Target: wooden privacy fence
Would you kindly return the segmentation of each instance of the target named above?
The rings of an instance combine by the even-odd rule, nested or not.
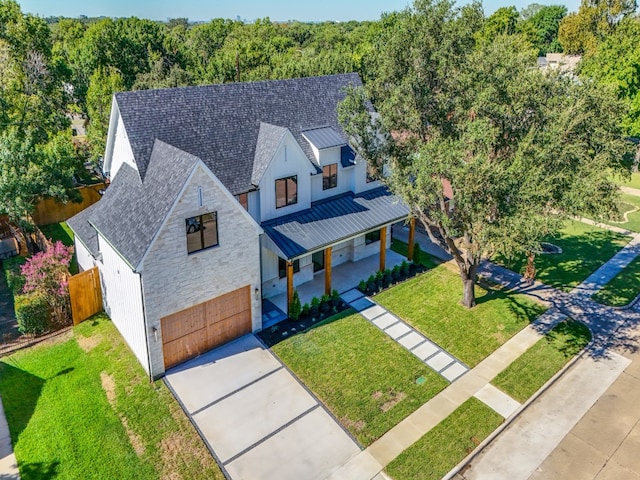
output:
[[[102,299],[98,266],[80,273],[69,278],[69,290],[72,314],[73,324],[76,325],[89,318],[102,310]]]
[[[99,191],[105,188],[105,184],[101,183],[93,185],[78,187],[77,189],[82,197],[82,201],[78,203],[72,202],[63,203],[54,198],[42,198],[35,207],[32,217],[36,225],[47,225],[64,221],[90,206],[100,200],[101,196]]]

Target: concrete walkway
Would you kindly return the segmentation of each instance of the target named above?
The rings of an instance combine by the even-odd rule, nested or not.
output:
[[[453,382],[469,370],[466,365],[449,353],[371,299],[357,289],[352,289],[340,295],[345,302],[367,320],[415,356],[420,360],[447,380]]]
[[[5,480],[19,480],[20,477],[16,459],[12,447],[10,435],[1,400],[0,401],[0,479]]]
[[[640,196],[640,189],[633,188],[631,187],[621,186],[620,189],[623,193],[625,193],[636,196]]]
[[[619,251],[608,261],[577,286],[570,292],[573,295],[579,296],[586,298],[590,297],[603,287],[615,277],[637,257],[640,253],[640,234],[634,234],[633,239]]]

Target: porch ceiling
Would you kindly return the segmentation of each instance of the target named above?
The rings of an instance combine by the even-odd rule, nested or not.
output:
[[[328,246],[405,219],[409,212],[407,207],[384,186],[356,195],[350,193],[313,203],[313,208],[261,223],[265,233],[281,253],[288,259],[293,259]]]

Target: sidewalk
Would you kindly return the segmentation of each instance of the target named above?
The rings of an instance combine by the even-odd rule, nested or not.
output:
[[[543,315],[509,340],[474,368],[467,372],[329,477],[333,480],[371,480],[388,464],[472,396],[480,398],[484,392],[491,391],[490,381],[558,323],[568,317],[581,321],[589,327],[593,335],[588,354],[576,362],[541,398],[544,402],[542,407],[524,407],[522,418],[530,417],[529,425],[537,425],[550,414],[552,419],[547,429],[524,428],[520,430],[509,427],[497,437],[502,443],[498,446],[483,450],[479,455],[491,455],[509,464],[522,464],[523,471],[537,468],[558,443],[618,377],[628,364],[628,360],[611,352],[612,348],[635,348],[635,339],[629,333],[629,329],[640,321],[640,312],[635,310],[622,311],[601,305],[591,300],[590,295],[602,287],[640,253],[640,235],[636,235],[629,245],[569,294],[537,282],[525,282],[519,274],[488,262],[483,263],[479,273],[508,288],[541,301],[550,307]],[[521,476],[513,472],[496,476],[489,471],[496,466],[488,461],[475,477],[467,469],[463,478],[501,478],[512,480],[528,478],[529,474]],[[535,453],[526,459],[516,461],[509,457],[509,446],[517,443],[526,450],[522,443],[522,439],[533,441]],[[573,414],[564,415],[567,405]],[[427,237],[423,236],[416,240],[421,242]]]
[[[13,452],[8,426],[4,413],[1,398],[0,400],[0,479],[5,480],[19,480],[20,477],[15,456]]]

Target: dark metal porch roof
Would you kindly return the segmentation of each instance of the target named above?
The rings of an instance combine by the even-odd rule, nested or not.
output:
[[[309,253],[396,222],[406,219],[410,210],[385,187],[381,187],[356,195],[349,193],[313,203],[312,208],[262,223],[262,227],[269,238],[287,259],[293,259]]]

